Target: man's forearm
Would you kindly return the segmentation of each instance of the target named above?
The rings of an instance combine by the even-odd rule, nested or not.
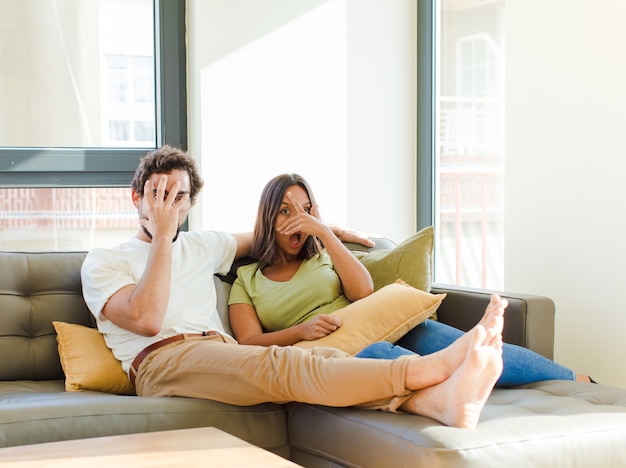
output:
[[[253,239],[253,233],[239,233],[237,234],[233,234],[236,240],[237,244],[237,248],[235,256],[235,259],[239,259],[250,255]]]
[[[171,285],[172,251],[171,241],[156,241],[151,244],[149,257],[142,277],[136,285],[129,285],[119,290],[111,296],[103,308],[102,312],[106,318],[120,327],[143,336],[154,336],[160,332],[169,301]]]

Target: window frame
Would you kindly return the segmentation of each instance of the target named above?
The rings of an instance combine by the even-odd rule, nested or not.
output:
[[[435,181],[436,105],[436,56],[435,51],[437,32],[436,28],[437,24],[437,0],[418,0],[417,17],[417,135],[416,211],[417,230],[434,224]]]
[[[154,0],[155,51],[155,91],[156,125],[155,146],[144,148],[101,147],[97,148],[77,147],[0,147],[0,188],[80,187],[129,187],[139,160],[149,151],[165,143],[187,150],[187,128],[185,0]]]

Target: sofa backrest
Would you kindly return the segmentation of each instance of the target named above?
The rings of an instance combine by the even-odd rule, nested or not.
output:
[[[91,326],[95,326],[95,320],[84,303],[81,290],[80,271],[86,252],[0,252],[0,356],[0,380],[52,380],[65,378],[58,357],[56,334],[52,322],[56,320]]]
[[[0,252],[0,357],[0,380],[59,380],[64,379],[57,348],[56,333],[52,321],[58,321],[96,327],[95,319],[83,301],[80,270],[87,252]],[[230,284],[215,276],[214,280],[218,296],[218,310],[228,333],[232,333],[228,322],[227,305]]]
[[[80,270],[87,252],[0,252],[0,357],[0,380],[59,380],[64,379],[57,348],[56,333],[51,322],[58,321],[96,327],[95,319],[83,301]],[[232,334],[228,320],[227,303],[231,284],[236,276],[236,267],[251,259],[242,259],[235,264],[228,275],[214,278],[217,295],[217,308],[227,333]],[[376,248],[393,248],[394,244],[387,239],[376,239]],[[369,250],[353,244],[348,244],[351,250]]]

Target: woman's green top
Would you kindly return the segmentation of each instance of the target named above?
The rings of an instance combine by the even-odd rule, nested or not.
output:
[[[327,253],[323,253],[303,262],[296,273],[290,280],[283,282],[272,281],[263,275],[261,266],[259,262],[240,267],[237,271],[238,276],[233,285],[230,293],[229,304],[245,303],[253,306],[265,331],[274,331],[281,330],[306,321],[321,314],[329,314],[348,305],[349,301],[343,296],[340,280]]]

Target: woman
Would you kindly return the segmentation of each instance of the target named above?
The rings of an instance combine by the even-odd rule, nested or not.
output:
[[[243,344],[272,345],[291,345],[299,341],[318,339],[331,333],[341,326],[341,320],[328,314],[372,293],[373,283],[368,271],[345,247],[320,219],[312,190],[304,179],[296,174],[283,174],[272,179],[262,191],[254,232],[252,255],[258,262],[238,268],[238,277],[233,285],[229,302],[229,314],[231,326],[236,339]],[[513,386],[543,380],[570,380],[591,381],[587,376],[578,376],[572,371],[523,347],[504,343],[503,352],[504,369],[496,386]],[[357,357],[394,359],[401,355],[414,353],[425,355],[447,347],[463,335],[462,331],[435,321],[428,320],[407,333],[395,346],[389,343],[375,343],[360,352]]]

